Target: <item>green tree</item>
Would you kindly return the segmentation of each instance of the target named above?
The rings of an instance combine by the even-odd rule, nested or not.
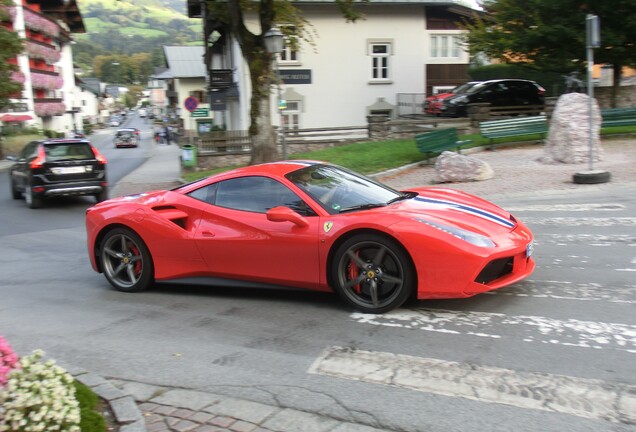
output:
[[[502,59],[504,62],[525,64],[530,67],[564,74],[575,70],[584,71],[586,64],[586,34],[585,23],[587,14],[593,14],[599,16],[601,31],[601,47],[594,50],[595,63],[612,65],[614,72],[614,102],[623,66],[636,66],[636,1],[627,0],[485,0],[482,5],[488,16],[463,25],[468,31],[466,39],[471,54],[483,53],[492,58]]]
[[[310,23],[302,17],[301,12],[288,0],[261,0],[254,2],[239,0],[208,0],[206,4],[208,13],[208,20],[204,23],[206,38],[217,28],[227,29],[236,40],[248,65],[252,90],[250,109],[251,121],[249,131],[252,140],[253,148],[250,164],[273,161],[279,159],[271,119],[269,95],[273,81],[272,66],[273,56],[266,51],[263,34],[279,24],[286,24],[281,29],[292,47],[297,47],[299,39],[311,42],[312,36]],[[354,21],[361,17],[354,8],[354,0],[336,0],[335,3],[347,21]],[[245,23],[250,18],[257,18],[259,33],[252,32]]]
[[[11,73],[18,69],[14,64],[9,63],[9,60],[14,58],[23,50],[22,42],[16,33],[10,31],[0,24],[0,108],[5,107],[9,102],[10,96],[21,90],[22,86],[11,79]],[[7,6],[13,6],[12,0],[0,0],[0,23],[11,21],[7,10]]]

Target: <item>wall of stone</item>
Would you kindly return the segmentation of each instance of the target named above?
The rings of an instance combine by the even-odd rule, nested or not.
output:
[[[620,108],[631,107],[636,107],[636,86],[621,86],[617,98],[617,103],[616,107]],[[594,87],[594,96],[597,100],[601,109],[607,108],[611,108],[611,99],[612,87]]]

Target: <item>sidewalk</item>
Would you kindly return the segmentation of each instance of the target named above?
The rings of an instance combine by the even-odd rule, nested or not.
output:
[[[106,379],[84,370],[62,365],[74,376],[108,401],[120,426],[119,432],[162,432],[166,431],[203,432],[223,431],[228,432],[378,432],[387,430],[278,406],[274,406],[193,390],[163,387],[113,378]],[[587,170],[587,165],[548,165],[538,162],[543,153],[543,148],[536,145],[496,149],[496,151],[474,150],[472,155],[490,164],[496,176],[488,181],[446,184],[441,186],[460,189],[488,198],[519,196],[539,196],[551,193],[607,189],[617,186],[636,186],[636,138],[623,138],[603,141],[604,154],[603,160],[594,164],[594,169],[610,171],[612,178],[609,183],[594,185],[573,184],[572,177],[574,173]],[[159,145],[151,148],[149,160],[111,188],[111,197],[143,192],[147,190],[169,188],[180,183],[180,149],[175,145]],[[413,165],[379,174],[373,177],[391,186],[400,189],[433,184],[435,170],[433,166]],[[11,162],[1,161],[0,171],[9,166]]]

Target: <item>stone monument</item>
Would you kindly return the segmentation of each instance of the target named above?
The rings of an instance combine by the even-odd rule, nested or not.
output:
[[[557,101],[550,123],[548,136],[541,161],[545,163],[556,163],[577,164],[589,162],[591,153],[594,161],[601,161],[603,154],[600,137],[600,128],[602,120],[597,102],[594,100],[592,106],[592,121],[590,130],[589,96],[583,93],[568,93],[561,96]],[[590,132],[592,136],[590,141]]]
[[[494,177],[494,172],[489,164],[476,158],[448,151],[444,151],[437,159],[435,165],[435,170],[436,174],[435,181],[438,183],[455,182],[478,181],[490,179]]]

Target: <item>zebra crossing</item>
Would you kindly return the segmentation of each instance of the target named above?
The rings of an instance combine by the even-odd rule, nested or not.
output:
[[[593,203],[571,204],[557,203],[513,206],[508,208],[534,231],[537,250],[537,270],[533,277],[509,287],[483,294],[501,304],[507,298],[527,299],[526,309],[535,313],[518,313],[525,306],[515,299],[514,307],[504,311],[469,310],[465,302],[455,310],[449,300],[439,307],[427,307],[426,302],[380,315],[353,313],[348,318],[356,324],[408,332],[411,337],[444,337],[449,345],[468,338],[496,340],[505,346],[527,345],[550,354],[553,350],[574,350],[571,358],[584,363],[587,354],[608,353],[622,365],[636,365],[636,322],[633,317],[636,300],[636,280],[628,277],[636,268],[636,218],[626,214],[630,209],[622,203]],[[542,371],[516,370],[514,364],[504,367],[478,362],[460,362],[443,359],[343,346],[328,346],[308,369],[313,374],[489,403],[564,414],[625,425],[636,425],[636,386],[633,381],[623,382]],[[551,309],[552,316],[537,314],[537,304],[539,309],[547,301],[558,304]],[[596,311],[590,319],[581,318],[585,313],[569,314],[573,310],[585,310]],[[488,301],[480,301],[480,309],[488,308]]]

